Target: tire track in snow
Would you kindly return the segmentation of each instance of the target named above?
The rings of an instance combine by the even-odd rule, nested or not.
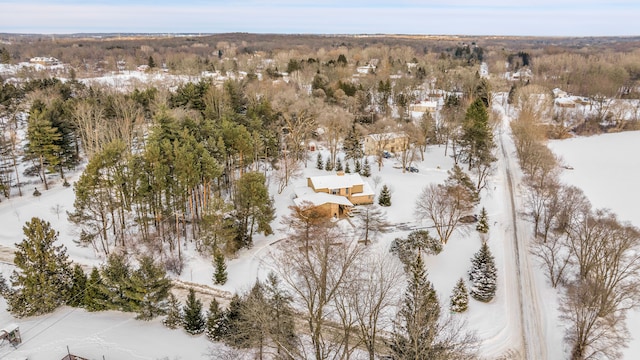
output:
[[[504,161],[509,197],[514,247],[515,272],[518,289],[518,301],[520,309],[521,334],[524,359],[547,360],[547,352],[543,328],[541,323],[540,308],[538,304],[538,294],[529,263],[529,256],[526,239],[529,234],[518,229],[517,206],[514,183],[514,177],[511,170],[516,166],[505,145],[506,128],[509,124],[506,115],[503,124],[503,130],[500,136],[500,144]]]

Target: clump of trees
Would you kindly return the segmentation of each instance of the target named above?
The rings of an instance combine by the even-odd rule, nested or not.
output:
[[[548,148],[543,144],[544,136],[534,131],[536,124],[530,113],[524,112],[512,125],[520,162],[525,173],[528,190],[528,214],[533,224],[535,239],[532,249],[533,254],[540,259],[550,283],[562,292],[560,303],[561,316],[567,323],[565,338],[571,348],[569,356],[573,359],[586,359],[601,355],[610,358],[619,357],[623,346],[629,341],[624,320],[627,311],[635,304],[640,292],[633,275],[640,271],[637,254],[640,247],[640,230],[630,224],[622,222],[608,210],[593,209],[589,201],[581,190],[561,183],[558,174],[558,161]]]

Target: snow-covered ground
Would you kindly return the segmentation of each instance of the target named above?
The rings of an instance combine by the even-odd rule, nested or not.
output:
[[[79,355],[99,356],[103,355],[107,358],[122,358],[123,354],[136,354],[125,358],[155,359],[164,356],[186,359],[205,358],[208,342],[202,337],[191,337],[178,330],[173,331],[163,328],[159,321],[147,322],[135,321],[131,314],[109,313],[92,313],[64,308],[44,317],[46,325],[39,324],[42,318],[28,319],[14,319],[4,310],[0,311],[1,323],[16,322],[22,327],[24,343],[15,350],[6,345],[0,348],[0,358],[7,354],[35,359],[44,358],[56,348],[64,354],[67,345]],[[497,171],[483,195],[482,206],[487,208],[491,225],[489,243],[499,269],[498,292],[494,300],[487,304],[471,300],[469,311],[463,315],[482,341],[481,352],[489,358],[503,357],[521,353],[521,330],[516,284],[512,267],[513,247],[509,231],[511,212],[505,208],[506,185],[503,172]],[[383,184],[388,184],[392,193],[392,206],[386,209],[389,222],[397,225],[393,232],[380,236],[373,246],[386,253],[393,238],[406,236],[410,229],[428,225],[415,220],[414,213],[415,199],[424,186],[432,182],[442,183],[453,164],[452,158],[444,156],[444,147],[430,147],[425,155],[425,160],[415,162],[420,173],[405,173],[393,167],[394,159],[386,159],[381,171],[372,161],[372,176],[367,180],[378,194]],[[33,215],[49,221],[60,233],[60,241],[65,244],[72,259],[85,265],[95,265],[101,262],[91,249],[78,247],[73,241],[77,235],[67,220],[64,211],[73,209],[73,191],[57,183],[37,199],[31,195],[32,189],[26,189],[27,195],[0,202],[0,246],[11,247],[22,239],[22,225]],[[268,255],[272,244],[283,237],[279,220],[292,203],[293,188],[306,185],[306,176],[329,174],[325,170],[314,169],[315,162],[310,160],[304,176],[297,179],[281,194],[274,193],[278,217],[272,225],[277,233],[268,237],[256,236],[254,248],[242,251],[228,263],[229,281],[221,290],[238,291],[247,290],[257,277],[263,277],[271,268]],[[456,232],[441,254],[425,259],[431,279],[445,307],[457,279],[466,277],[471,258],[480,246],[480,237],[471,225],[466,230]],[[185,254],[189,262],[179,279],[215,287],[211,280],[213,269],[210,259],[198,255],[188,245]],[[189,348],[189,355],[154,345],[158,343]],[[146,345],[147,336],[141,337],[142,332],[151,334]],[[56,207],[64,209],[58,218]],[[318,153],[312,152],[309,159],[315,159]],[[5,267],[5,277],[11,272]]]
[[[638,209],[640,202],[640,192],[638,188],[638,179],[640,172],[640,131],[634,131],[588,137],[581,137],[558,141],[551,141],[548,145],[554,153],[560,156],[566,165],[574,169],[564,171],[561,178],[565,182],[581,188],[592,203],[595,208],[608,208],[618,215],[621,220],[630,222],[640,228],[640,213]],[[632,338],[631,342],[624,353],[624,359],[636,359],[640,357],[640,312],[631,312],[627,322]]]
[[[519,172],[506,122],[496,139],[500,146],[499,162],[486,190],[482,192],[482,204],[488,211],[490,223],[488,242],[498,266],[498,291],[494,300],[487,304],[471,300],[468,312],[461,315],[482,341],[480,353],[488,359],[521,359],[526,345],[529,359],[560,359],[565,357],[562,328],[558,323],[556,294],[546,283],[544,276],[523,251],[530,236],[530,224],[517,215],[514,219],[507,174],[511,174],[516,212],[522,211],[522,188],[518,186]],[[91,358],[144,359],[185,359],[216,358],[207,355],[221,350],[221,345],[211,343],[203,336],[190,336],[181,330],[170,330],[163,327],[159,319],[149,322],[135,321],[134,315],[115,312],[93,313],[64,307],[49,315],[26,319],[14,319],[6,310],[6,306],[3,301],[0,305],[0,328],[14,322],[20,326],[24,343],[15,349],[7,344],[0,345],[0,359],[41,359],[62,358],[69,347],[74,354]],[[618,134],[551,142],[549,146],[574,168],[563,175],[565,181],[582,188],[595,206],[612,208],[621,218],[640,226],[640,214],[635,210],[640,200],[640,194],[633,185],[640,165],[640,158],[633,156],[640,147],[640,132]],[[294,188],[306,185],[306,177],[330,173],[315,168],[316,152],[311,152],[303,176],[294,180],[281,194],[277,194],[275,180],[270,181],[271,193],[274,197],[278,216],[272,225],[276,233],[267,237],[256,235],[252,249],[241,251],[228,262],[229,280],[223,287],[212,284],[213,267],[210,258],[199,256],[188,242],[184,251],[187,265],[178,279],[204,285],[228,292],[243,291],[272,270],[268,254],[285,235],[279,220],[289,212]],[[24,196],[1,201],[0,206],[0,261],[11,262],[7,250],[22,240],[22,225],[34,216],[48,220],[60,234],[59,239],[67,248],[71,259],[86,266],[97,266],[103,261],[91,248],[79,247],[73,240],[78,236],[73,226],[67,221],[66,212],[73,210],[73,190],[53,181],[51,190],[45,192],[40,184],[41,197],[32,197],[34,183],[24,188]],[[394,159],[386,159],[381,171],[372,160],[372,176],[367,180],[377,194],[385,183],[392,191],[392,206],[386,209],[388,220],[395,225],[392,232],[379,236],[372,246],[385,254],[393,238],[406,236],[410,230],[427,225],[416,220],[414,213],[415,198],[426,184],[443,182],[453,164],[452,158],[444,155],[444,146],[434,146],[427,150],[424,161],[414,162],[420,173],[405,173],[393,167]],[[480,248],[480,237],[471,226],[455,233],[441,253],[426,259],[429,275],[444,307],[458,278],[466,278],[471,256]],[[640,352],[640,341],[635,338],[625,356],[630,359]],[[640,334],[640,326],[633,326],[634,321],[640,320],[640,314],[634,313],[630,321],[632,334]],[[13,269],[9,264],[1,264],[0,270],[7,278]],[[77,179],[78,173],[69,175],[70,183]],[[351,226],[347,221],[341,220],[346,228]],[[516,236],[520,250],[516,252]]]

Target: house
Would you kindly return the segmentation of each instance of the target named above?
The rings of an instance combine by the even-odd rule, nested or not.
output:
[[[365,74],[374,73],[376,69],[376,66],[371,64],[366,64],[368,65],[356,67],[356,70],[358,74]]]
[[[414,112],[418,112],[423,113],[428,112],[432,114],[436,113],[438,103],[436,102],[438,101],[420,101],[419,103],[411,104],[409,106],[409,111]]]
[[[30,63],[34,64],[38,64],[44,66],[52,66],[59,65],[60,61],[57,59],[53,57],[34,57],[29,60]]]
[[[408,137],[406,134],[396,133],[382,133],[378,134],[369,134],[364,139],[364,151],[365,155],[378,155],[385,151],[393,153],[397,151],[401,151],[407,144]]]
[[[559,107],[566,108],[574,108],[576,107],[576,103],[570,98],[565,97],[563,98],[556,98],[555,101],[555,105]]]
[[[295,196],[294,203],[298,206],[305,206],[309,205],[315,208],[319,212],[331,217],[338,217],[347,214],[354,205],[359,205],[372,204],[374,200],[374,192],[370,185],[362,179],[359,174],[346,174],[343,172],[339,172],[333,175],[309,177],[307,180],[307,187],[303,187],[295,189]]]

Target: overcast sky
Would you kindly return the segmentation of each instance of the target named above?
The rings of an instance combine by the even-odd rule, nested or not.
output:
[[[179,1],[157,0],[118,0],[82,1],[78,0],[38,1],[0,0],[0,32],[19,33],[109,33],[132,32],[157,33],[213,33],[236,32],[269,33],[362,34],[380,33],[410,34],[579,36],[640,35],[640,0],[536,0],[401,0],[393,1],[371,0],[318,0],[314,1],[296,0],[275,0],[271,1],[251,0],[187,0]]]

